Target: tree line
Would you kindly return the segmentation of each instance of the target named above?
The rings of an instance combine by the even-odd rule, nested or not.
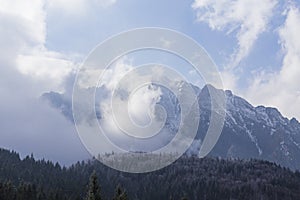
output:
[[[35,184],[23,183],[23,182],[16,188],[10,181],[5,183],[0,183],[0,200],[66,200],[70,199],[67,195],[63,194],[58,191],[53,190],[45,192],[41,186],[37,188]],[[104,200],[104,199],[101,193],[101,188],[98,182],[98,180],[95,170],[91,176],[90,175],[90,180],[88,185],[88,189],[84,200]],[[128,200],[126,191],[122,187],[118,185],[112,200]],[[78,196],[74,200],[79,199],[83,199]]]
[[[105,166],[98,161],[94,159],[84,162],[78,162],[68,167],[61,166],[57,163],[53,163],[45,160],[35,160],[32,155],[21,159],[18,153],[0,149],[0,200],[91,200],[89,199],[98,200],[124,200],[128,199],[133,200],[143,199],[148,200],[158,199],[167,200],[179,200],[183,199],[194,200],[226,200],[241,199],[245,200],[250,199],[295,200],[300,199],[300,173],[267,161],[257,160],[253,159],[249,160],[209,158],[200,159],[196,157],[192,157],[184,156],[171,165],[160,170],[151,173],[137,174],[131,174],[114,170]]]

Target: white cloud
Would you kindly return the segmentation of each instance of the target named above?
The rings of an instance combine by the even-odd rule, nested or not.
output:
[[[296,117],[300,120],[300,55],[300,39],[299,41],[300,26],[299,25],[300,13],[299,9],[292,7],[288,10],[285,22],[279,29],[279,41],[282,47],[284,53],[284,57],[283,61],[282,66],[279,72],[274,72],[270,73],[263,71],[257,74],[254,79],[249,90],[245,96],[252,102],[256,104],[263,104],[271,106],[275,106],[281,110],[283,114],[289,117]]]
[[[75,65],[72,61],[68,60],[65,56],[59,53],[50,51],[43,49],[37,48],[39,49],[32,49],[34,50],[25,54],[19,54],[16,60],[17,68],[22,74],[27,75],[41,82],[46,82],[47,88],[43,88],[46,90],[56,90],[64,88],[61,84],[63,83],[65,78],[75,69]]]
[[[42,157],[63,163],[68,164],[77,160],[88,157],[86,152],[77,136],[73,125],[65,119],[56,111],[37,99],[40,94],[46,90],[59,90],[64,78],[72,68],[73,64],[67,57],[58,52],[49,51],[45,46],[46,38],[46,14],[43,0],[33,0],[29,1],[17,0],[0,0],[0,72],[0,94],[1,98],[0,111],[1,142],[0,147],[5,147],[19,151],[22,155],[31,153],[32,152],[40,158]]]
[[[156,105],[160,100],[162,93],[161,89],[158,87],[159,88],[154,87],[151,85],[147,85],[141,88],[140,88],[132,94],[129,100],[128,107],[129,113],[133,121],[138,125],[142,126],[146,126],[151,123],[151,120],[155,118],[155,107]]]
[[[130,119],[135,123],[139,125],[144,126],[151,122],[149,120],[154,119],[155,111],[154,107],[159,100],[162,93],[160,88],[151,87],[151,85],[144,85],[140,88],[136,88],[133,85],[141,79],[145,82],[151,82],[152,75],[146,74],[141,75],[133,70],[135,69],[131,62],[127,57],[123,57],[103,73],[103,77],[99,86],[104,86],[109,91],[105,99],[101,99],[100,105],[101,111],[103,115],[103,120],[109,121],[109,123],[105,122],[103,123],[108,124],[115,124],[112,126],[116,126],[113,118],[113,114],[111,108],[111,99],[114,92],[118,93],[116,87],[119,85],[122,89],[121,91],[126,93],[131,94],[127,102],[128,106],[128,113],[118,113],[119,116],[125,116],[118,119],[126,118],[125,117],[130,115]],[[108,130],[118,130],[119,134],[121,134],[119,129],[115,127],[109,127]],[[129,80],[125,76],[131,73]],[[135,90],[131,92],[129,88],[135,88]],[[121,97],[120,101],[123,101]]]
[[[238,0],[234,1],[226,0],[195,0],[192,6],[197,12],[197,19],[198,21],[207,23],[212,30],[224,30],[228,33],[235,33],[237,40],[237,48],[233,54],[231,55],[231,59],[228,65],[229,68],[233,68],[239,65],[243,58],[244,58],[248,55],[252,48],[254,43],[257,39],[259,35],[267,29],[268,22],[272,16],[272,11],[276,4],[276,0],[267,0],[263,1],[257,0]]]
[[[198,21],[207,23],[212,30],[227,31],[227,34],[235,34],[237,41],[237,49],[231,56],[231,61],[226,69],[221,72],[225,88],[236,90],[237,93],[243,96],[255,105],[262,105],[277,107],[286,117],[296,117],[300,120],[300,66],[300,42],[299,38],[300,28],[299,24],[300,14],[299,9],[294,6],[290,6],[284,13],[286,17],[284,24],[277,29],[279,38],[279,43],[282,48],[282,52],[284,56],[280,70],[271,72],[264,70],[256,71],[248,77],[253,76],[248,88],[238,92],[237,84],[239,77],[233,68],[237,67],[242,60],[249,54],[255,42],[261,33],[265,31],[268,27],[268,23],[272,17],[272,12],[275,12],[276,0],[259,1],[259,0],[232,1],[224,0],[217,1],[203,0],[195,0],[193,7],[197,12],[197,17]]]
[[[220,72],[220,74],[222,78],[223,88],[226,89],[233,90],[234,92],[237,88],[236,87],[237,80],[239,78],[235,75],[233,71],[229,70],[224,70]]]
[[[105,70],[102,81],[99,85],[105,87],[99,87],[97,92],[104,94],[98,99],[101,116],[99,123],[106,136],[115,144],[120,147],[129,150],[138,150],[147,151],[155,149],[166,143],[170,139],[171,135],[170,131],[166,128],[163,127],[165,118],[164,111],[166,111],[157,104],[160,100],[163,93],[162,88],[156,85],[150,84],[154,80],[159,79],[159,74],[153,73],[157,70],[156,66],[149,71],[146,69],[139,71],[141,68],[133,66],[130,59],[126,58],[122,58]],[[131,137],[127,135],[134,135],[138,137],[149,137],[158,132],[160,133],[148,140],[138,141]]]
[[[1,51],[0,60],[4,62],[8,61],[14,65],[13,67],[21,73],[30,77],[31,78],[36,80],[39,84],[44,86],[43,90],[62,90],[61,85],[64,78],[74,69],[75,64],[64,55],[58,52],[50,51],[45,47],[46,39],[46,21],[45,0],[39,0],[26,1],[16,0],[0,0],[0,19],[1,25],[0,30]]]
[[[133,69],[133,67],[131,61],[125,57],[123,57],[117,61],[114,65],[114,66],[107,69],[105,69],[105,71],[101,81],[101,84],[106,86],[106,88],[112,91],[114,90],[118,83],[124,75]]]
[[[46,34],[46,28],[45,24],[46,14],[43,9],[44,3],[42,0],[23,1],[17,0],[0,0],[0,17],[3,20],[7,20],[9,24],[11,29],[13,28],[17,31],[14,34],[24,35],[24,39],[29,43],[33,45],[37,45],[45,42]],[[2,23],[7,24],[2,21]],[[13,32],[15,30],[10,30]]]

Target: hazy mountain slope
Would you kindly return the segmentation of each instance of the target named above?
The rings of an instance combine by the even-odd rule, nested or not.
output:
[[[255,107],[242,98],[235,95],[229,90],[225,91],[226,99],[226,118],[223,130],[219,141],[210,154],[212,156],[219,156],[223,158],[233,157],[236,158],[257,158],[276,162],[277,163],[295,169],[300,169],[300,123],[294,118],[290,120],[282,116],[280,112],[275,108],[261,106]],[[210,85],[207,85],[202,89],[192,86],[198,95],[198,101],[200,108],[200,122],[196,141],[189,152],[196,153],[195,149],[199,149],[199,145],[205,136],[212,110],[211,109],[210,97],[208,87],[216,93],[225,92],[217,89]],[[180,111],[176,97],[169,91],[163,88],[160,104],[166,109],[169,114],[167,121],[167,125],[172,131],[176,130],[177,124],[180,120]],[[71,111],[71,101],[62,94],[52,92],[45,93],[42,97],[48,101],[70,120],[72,120]],[[178,90],[184,93],[184,90],[189,84],[182,82],[178,84]]]

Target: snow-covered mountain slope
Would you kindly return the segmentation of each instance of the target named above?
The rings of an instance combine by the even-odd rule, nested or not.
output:
[[[243,98],[233,95],[231,91],[225,91],[226,99],[226,117],[224,127],[222,133],[218,142],[210,154],[216,156],[224,157],[255,158],[269,160],[294,169],[300,168],[300,123],[294,118],[290,120],[282,116],[279,111],[275,108],[266,107],[262,106],[254,107]],[[199,138],[204,135],[209,121],[209,114],[211,111],[209,105],[202,102],[209,102],[209,95],[206,87],[203,88],[199,96],[199,104],[203,110],[200,122],[200,127],[204,127],[203,130],[199,129]]]
[[[211,156],[219,156],[223,158],[241,158],[246,159],[251,158],[255,158],[273,161],[279,164],[295,169],[300,169],[300,123],[294,118],[290,120],[282,116],[280,112],[275,108],[261,106],[255,107],[244,99],[235,95],[230,90],[225,90],[226,104],[226,116],[224,126],[220,137],[216,145],[210,153]],[[218,93],[223,93],[224,91],[217,89],[210,85],[206,85],[203,89],[192,86],[198,97],[198,101],[200,109],[200,123],[196,139],[189,152],[196,153],[206,133],[209,123],[212,110],[211,109],[209,90]],[[174,94],[165,88],[162,88],[162,95],[159,103],[165,108],[168,114],[166,125],[171,131],[176,132],[180,118],[180,107],[177,99]],[[47,100],[51,105],[59,110],[65,116],[72,121],[71,100],[58,93],[51,92],[43,94],[42,99]],[[189,83],[181,82],[178,85],[178,90],[183,93]]]

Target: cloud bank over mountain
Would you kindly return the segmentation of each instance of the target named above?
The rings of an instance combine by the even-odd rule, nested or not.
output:
[[[65,93],[69,98],[72,93],[72,86],[77,69],[81,65],[89,50],[108,37],[121,31],[144,26],[161,26],[181,31],[192,37],[210,51],[211,57],[216,60],[223,77],[225,87],[232,90],[237,94],[245,98],[255,105],[263,105],[277,107],[285,116],[300,119],[300,78],[300,42],[299,38],[300,28],[299,22],[300,14],[299,1],[293,1],[283,2],[278,0],[254,1],[232,1],[226,0],[216,1],[196,0],[192,2],[156,1],[146,2],[135,0],[129,2],[112,0],[94,0],[90,1],[78,0],[73,1],[67,0],[34,0],[30,1],[12,0],[0,0],[0,97],[0,125],[2,129],[0,135],[0,146],[18,150],[24,155],[33,152],[39,157],[44,157],[68,163],[88,156],[76,133],[74,126],[47,104],[38,100],[43,93],[50,91]],[[161,90],[151,90],[139,93],[142,102],[131,102],[137,106],[131,106],[135,118],[140,119],[142,124],[148,122],[144,110],[140,110],[141,107],[151,107],[153,98],[158,100]],[[107,71],[112,75],[108,77],[106,87],[111,88],[122,73],[131,70],[130,65],[125,69],[123,64],[118,70]]]

